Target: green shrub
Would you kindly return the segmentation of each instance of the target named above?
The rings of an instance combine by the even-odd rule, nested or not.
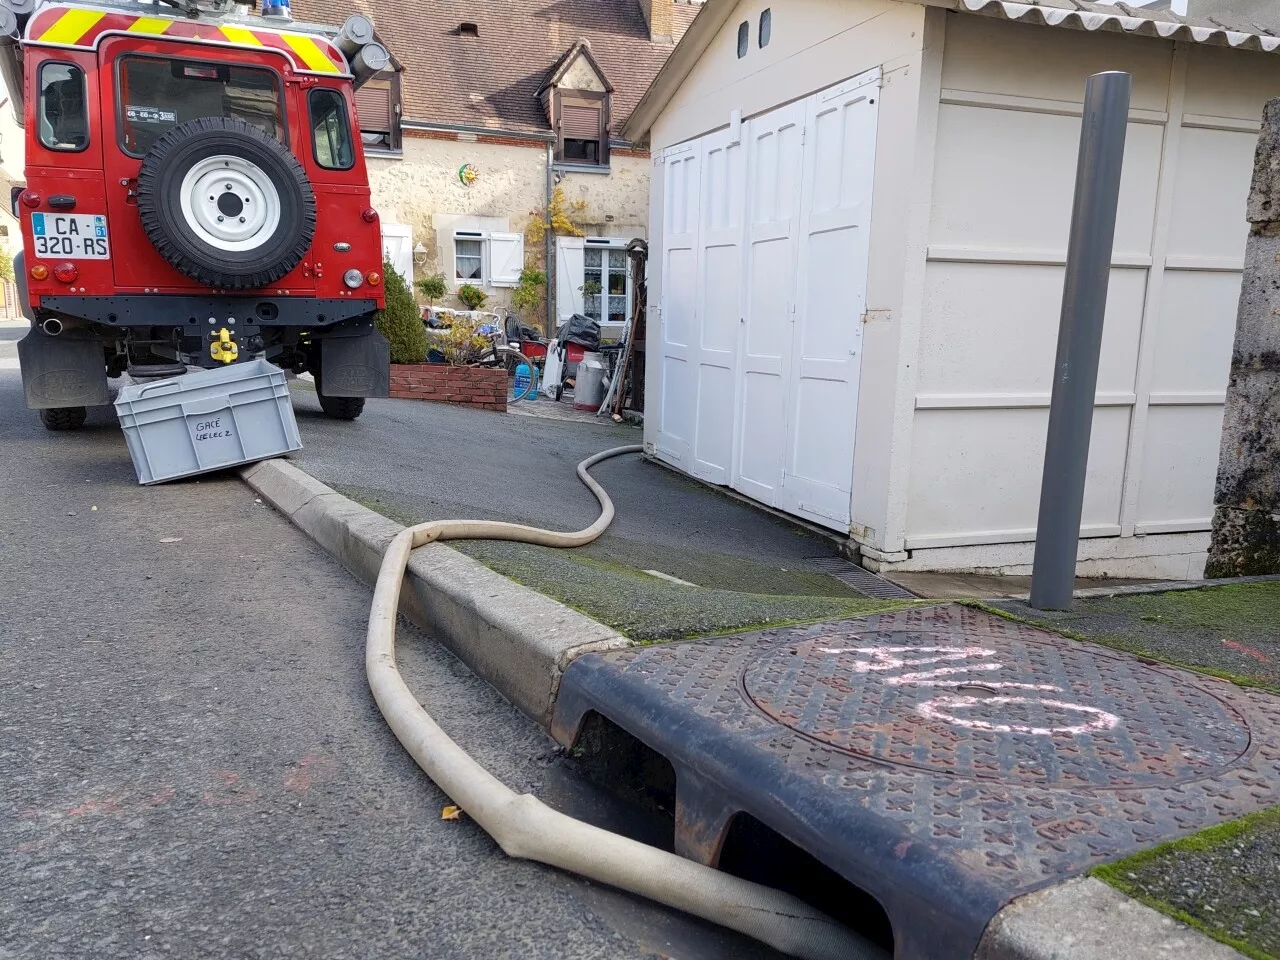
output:
[[[519,312],[526,315],[537,308],[540,304],[542,299],[542,288],[546,282],[546,276],[544,272],[533,268],[525,268],[521,273],[519,283],[512,293],[511,298],[511,305]]]
[[[384,261],[383,267],[386,307],[375,316],[377,327],[390,342],[391,363],[421,363],[428,353],[428,341],[418,307],[405,281],[389,261]]]
[[[489,296],[478,288],[470,284],[462,284],[457,291],[457,298],[470,310],[477,310],[484,306]]]
[[[441,299],[445,296],[447,291],[445,279],[442,274],[437,274],[418,281],[418,287],[420,291],[428,300],[433,307],[436,300]]]
[[[0,248],[0,277],[11,282],[15,280],[14,273],[14,269],[12,256],[9,251]]]

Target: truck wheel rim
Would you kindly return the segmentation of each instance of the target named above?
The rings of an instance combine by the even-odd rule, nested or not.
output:
[[[280,222],[281,204],[279,192],[267,174],[257,165],[243,158],[229,155],[217,155],[198,161],[184,176],[180,189],[181,212],[190,229],[205,242],[218,249],[230,252],[253,250],[268,243]]]

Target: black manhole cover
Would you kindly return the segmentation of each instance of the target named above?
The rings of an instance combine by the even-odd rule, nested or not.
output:
[[[773,647],[748,663],[743,673],[743,690],[762,712],[793,730],[852,755],[947,776],[1059,787],[1122,788],[1164,786],[1215,776],[1246,753],[1251,741],[1247,721],[1234,709],[1194,683],[1130,657],[1110,656],[1075,643],[1033,640],[1024,635],[934,633],[914,630],[858,631],[852,623],[847,633],[827,628],[821,637]]]

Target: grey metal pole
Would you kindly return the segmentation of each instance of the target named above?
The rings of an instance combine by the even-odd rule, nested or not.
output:
[[[1087,80],[1048,428],[1030,599],[1032,608],[1066,610],[1071,606],[1103,327],[1111,263],[1131,86],[1131,75],[1121,72],[1102,72]]]

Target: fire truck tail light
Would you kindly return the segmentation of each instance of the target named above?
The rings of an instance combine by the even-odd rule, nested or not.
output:
[[[30,274],[33,279],[40,281],[47,279],[49,272],[47,266],[41,263],[35,263],[30,269]]]
[[[352,268],[346,271],[343,276],[343,280],[346,285],[353,289],[358,288],[364,281],[364,277],[359,269]]]
[[[365,222],[372,223],[378,219],[377,211],[370,207],[364,209],[361,214],[362,218]]]
[[[75,265],[70,262],[64,262],[56,265],[53,272],[56,278],[60,281],[66,283],[70,283],[76,280],[78,276],[78,271]]]
[[[21,193],[20,198],[23,204],[30,208],[35,208],[39,206],[41,202],[41,198],[39,194],[30,190],[25,190]]]
[[[373,286],[378,286],[382,280],[381,274],[376,271],[372,271],[368,273],[367,278],[368,283]]]

